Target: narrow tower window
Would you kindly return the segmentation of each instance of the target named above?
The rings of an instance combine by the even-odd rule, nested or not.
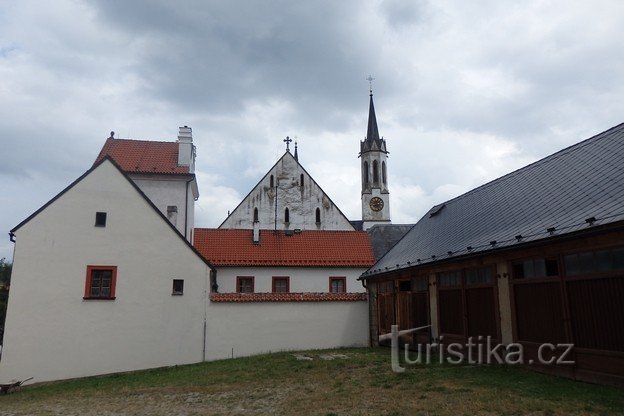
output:
[[[364,164],[364,183],[367,184],[369,183],[369,166],[368,162],[365,161]]]
[[[316,223],[319,224],[321,223],[321,215],[320,208],[316,208],[316,216],[315,214],[316,219]]]
[[[287,224],[288,223],[290,222],[289,213],[289,209],[287,208],[285,208],[284,215],[284,220]]]
[[[302,174],[300,174],[300,186],[303,187],[304,185],[304,175]]]
[[[379,181],[379,173],[378,164],[377,160],[374,160],[373,163],[373,181],[374,183],[378,183]]]
[[[254,222],[258,222],[259,221],[258,216],[258,208],[254,208],[253,220]]]
[[[272,174],[270,177],[270,187],[273,188],[274,186],[274,177]]]
[[[387,184],[386,170],[386,166],[385,162],[382,162],[382,180],[384,185]]]

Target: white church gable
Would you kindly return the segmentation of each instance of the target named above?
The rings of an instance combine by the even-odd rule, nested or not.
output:
[[[252,229],[256,220],[260,229],[297,230],[355,230],[350,222],[295,158],[288,150],[218,228],[241,229]]]

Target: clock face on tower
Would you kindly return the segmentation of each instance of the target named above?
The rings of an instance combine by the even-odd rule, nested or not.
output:
[[[378,212],[382,210],[384,206],[384,203],[382,199],[378,197],[374,197],[370,200],[369,205],[370,207],[373,211]]]

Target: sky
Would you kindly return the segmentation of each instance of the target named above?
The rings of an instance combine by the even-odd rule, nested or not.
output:
[[[375,78],[372,85],[380,134],[387,140],[391,216],[394,223],[414,223],[432,206],[621,123],[624,117],[624,8],[621,1],[427,1],[423,0],[261,1],[99,1],[61,0],[0,2],[0,258],[12,259],[13,247],[7,232],[90,168],[111,130],[120,138],[175,141],[179,126],[190,125],[197,150],[196,172],[201,194],[196,206],[196,227],[217,227],[285,151],[284,137],[297,139],[300,162],[350,219],[361,219],[359,141],[364,139],[368,113],[369,75]]]

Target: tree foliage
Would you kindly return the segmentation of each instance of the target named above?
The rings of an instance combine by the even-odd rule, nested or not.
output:
[[[0,258],[0,346],[2,343],[4,328],[4,324],[6,315],[6,311],[8,298],[8,287],[10,282],[12,267],[12,263],[7,263],[5,258]]]

